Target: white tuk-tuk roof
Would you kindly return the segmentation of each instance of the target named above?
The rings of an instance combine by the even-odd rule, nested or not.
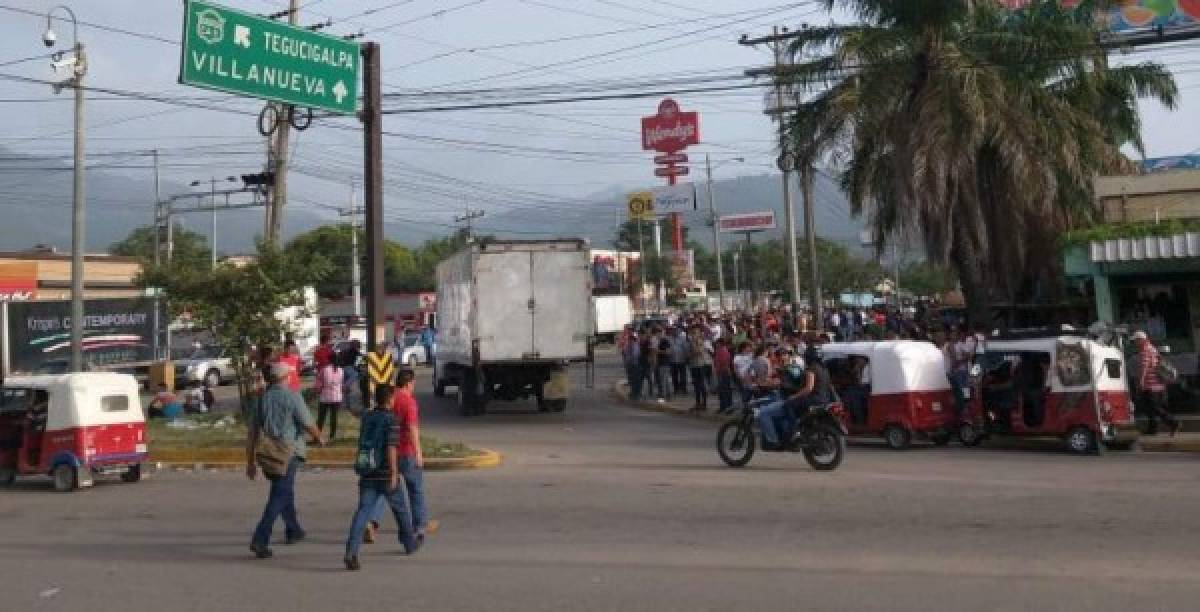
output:
[[[907,340],[896,341],[829,343],[820,346],[825,360],[853,356],[863,356],[869,359],[870,377],[872,394],[882,394],[949,390],[950,386],[945,371],[943,353],[931,343]]]
[[[140,401],[140,385],[134,376],[127,374],[104,372],[83,372],[51,375],[13,376],[4,378],[3,388],[22,388],[48,391],[50,402],[47,418],[47,430],[58,430],[82,426],[107,425],[145,421]],[[123,401],[104,400],[116,396],[125,397]]]
[[[1018,339],[987,339],[983,349],[988,352],[1010,353],[1037,352],[1049,354],[1051,361],[1051,383],[1055,389],[1063,386],[1057,371],[1058,349],[1059,344],[1079,346],[1089,353],[1091,361],[1091,380],[1095,381],[1097,389],[1103,391],[1125,391],[1127,387],[1124,355],[1119,348],[1102,344],[1086,337],[1077,335],[1063,335]],[[1116,361],[1120,363],[1120,368],[1110,371],[1107,361]]]

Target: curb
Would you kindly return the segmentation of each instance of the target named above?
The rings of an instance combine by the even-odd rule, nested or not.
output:
[[[688,408],[677,407],[668,402],[662,404],[650,401],[634,401],[629,399],[628,385],[626,381],[619,380],[613,383],[612,394],[624,403],[632,407],[642,410],[708,421],[715,423],[726,423],[732,415],[720,415],[709,412],[699,414],[691,412]]]
[[[216,448],[212,449],[153,449],[147,462],[160,464],[166,467],[178,467],[202,469],[242,469],[245,465],[245,449]],[[481,449],[475,456],[456,458],[430,458],[425,460],[424,471],[438,471],[476,469],[495,467],[502,463],[502,455],[496,451]],[[354,448],[343,449],[314,449],[306,462],[306,467],[335,468],[350,468],[353,463]]]
[[[1139,439],[1138,444],[1143,451],[1148,452],[1177,452],[1200,453],[1200,440],[1163,440],[1149,439],[1144,437]]]

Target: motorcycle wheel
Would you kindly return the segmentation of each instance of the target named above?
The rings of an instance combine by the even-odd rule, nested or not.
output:
[[[718,431],[716,440],[718,453],[722,460],[730,467],[743,467],[749,463],[755,451],[756,442],[752,428],[741,421],[730,421],[722,426]]]
[[[813,430],[808,437],[809,445],[803,449],[804,458],[814,470],[823,471],[828,471],[836,469],[844,459],[847,447],[846,439],[842,432],[830,425],[819,424],[814,426]]]

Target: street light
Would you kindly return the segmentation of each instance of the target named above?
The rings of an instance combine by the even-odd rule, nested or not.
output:
[[[705,159],[707,178],[707,188],[710,218],[713,230],[713,241],[716,258],[716,263],[718,278],[720,309],[725,311],[725,296],[726,290],[723,270],[722,253],[720,239],[719,218],[716,210],[713,191],[713,177],[712,173],[714,166],[711,162],[710,155],[706,154]],[[737,157],[717,163],[716,167],[730,163],[741,163],[745,161],[745,157]]]
[[[211,236],[210,240],[211,254],[211,267],[215,271],[217,263],[217,225],[215,184],[220,181],[215,177],[211,177],[208,182],[210,182],[211,204]],[[232,176],[227,176],[224,181],[231,182],[237,182],[239,178]],[[190,186],[195,187],[200,186],[203,181],[195,180],[190,183]]]
[[[87,68],[83,44],[78,40],[78,23],[74,12],[66,5],[56,5],[46,13],[46,28],[42,35],[43,44],[49,48],[54,46],[58,38],[52,27],[53,14],[60,9],[70,17],[73,27],[73,57],[64,60],[61,52],[55,54],[51,65],[56,73],[61,69],[70,69],[72,76],[65,81],[53,85],[54,92],[58,94],[64,86],[74,87],[74,130],[71,282],[70,366],[73,372],[83,371],[84,271],[85,231],[84,188],[85,161],[84,156],[84,102],[82,80]]]

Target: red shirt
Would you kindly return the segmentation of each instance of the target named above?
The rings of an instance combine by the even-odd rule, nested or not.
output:
[[[314,350],[314,359],[315,363],[318,367],[330,363],[334,356],[334,351],[332,347],[327,344],[321,344]]]
[[[714,357],[714,369],[716,374],[721,375],[731,375],[733,358],[731,352],[724,345],[716,349]]]
[[[399,430],[399,443],[397,447],[398,452],[401,457],[415,457],[419,441],[411,439],[410,426],[418,425],[418,405],[411,393],[403,390],[397,390],[394,395],[393,410],[397,426]]]

